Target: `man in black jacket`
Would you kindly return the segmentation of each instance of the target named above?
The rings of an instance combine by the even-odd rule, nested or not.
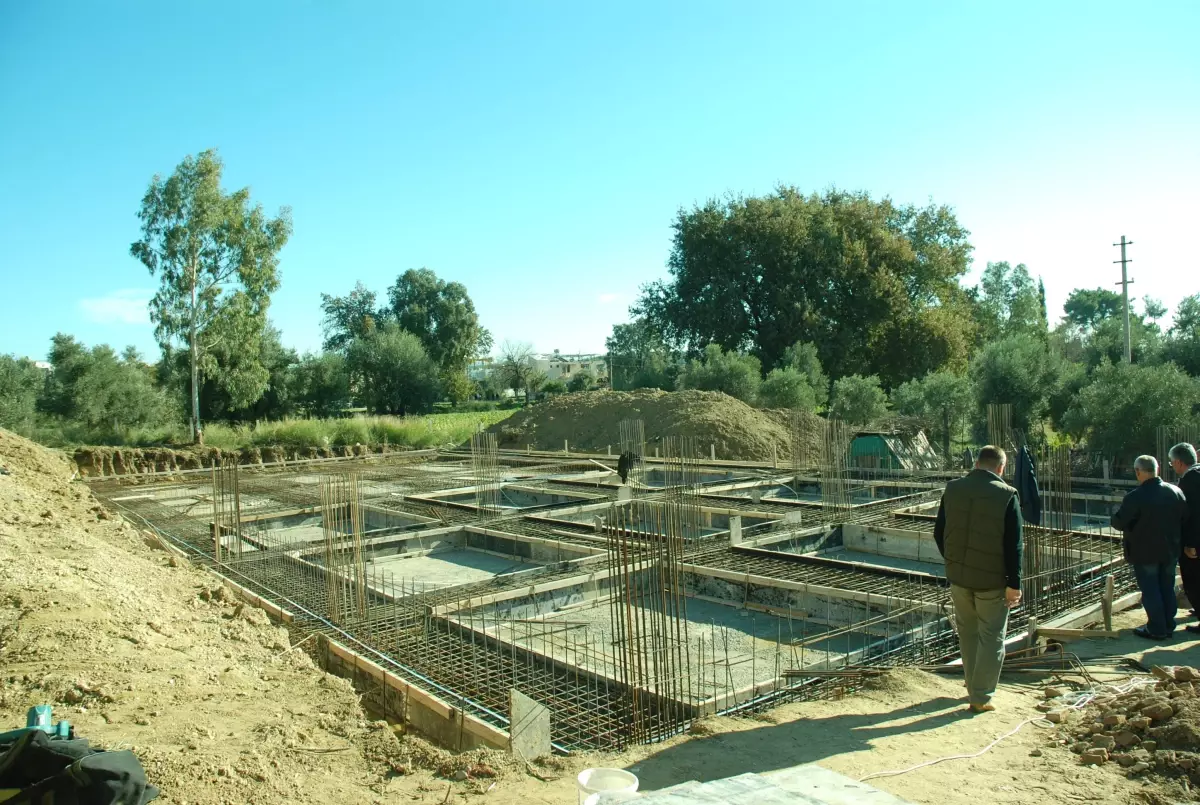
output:
[[[1183,529],[1179,570],[1184,590],[1194,614],[1200,609],[1200,558],[1197,553],[1200,548],[1200,463],[1193,445],[1181,442],[1170,449],[1169,456],[1170,462],[1179,480],[1178,485],[1187,500],[1188,514]],[[1200,625],[1192,624],[1185,627],[1189,633],[1200,633]]]
[[[1165,640],[1175,631],[1177,609],[1174,579],[1181,548],[1182,528],[1187,515],[1187,506],[1182,491],[1158,477],[1158,462],[1154,457],[1142,455],[1135,462],[1135,472],[1139,485],[1125,496],[1119,509],[1111,518],[1112,527],[1124,533],[1123,545],[1126,560],[1132,565],[1142,597],[1142,604],[1148,619],[1146,626],[1134,629],[1134,634],[1148,639]]]

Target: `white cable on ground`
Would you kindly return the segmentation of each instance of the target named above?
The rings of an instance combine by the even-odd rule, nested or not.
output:
[[[860,783],[873,779],[898,776],[917,770],[952,760],[978,758],[1006,739],[1016,734],[1028,724],[1044,721],[1050,724],[1044,716],[1038,716],[1024,721],[977,752],[970,754],[953,755],[935,759],[901,770],[877,772],[858,779]],[[1100,684],[1076,693],[1073,701],[1061,710],[1079,710],[1088,705],[1106,690],[1120,696],[1142,687],[1153,685],[1159,680],[1143,677],[1130,679],[1128,683],[1122,685]]]

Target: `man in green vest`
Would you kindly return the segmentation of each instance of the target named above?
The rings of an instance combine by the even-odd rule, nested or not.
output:
[[[1000,447],[986,446],[980,450],[973,471],[947,484],[939,509],[934,534],[937,547],[944,557],[946,577],[949,581],[971,712],[980,713],[995,710],[991,701],[998,683],[1004,657],[1004,641],[1009,611],[1021,602],[1021,583],[1022,523],[1017,491],[1002,480],[1006,459],[1005,452]]]

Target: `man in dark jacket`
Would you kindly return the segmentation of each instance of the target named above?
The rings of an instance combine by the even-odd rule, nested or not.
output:
[[[1179,480],[1178,485],[1186,499],[1188,512],[1183,528],[1179,570],[1184,590],[1194,614],[1200,609],[1200,558],[1197,553],[1200,548],[1200,465],[1195,447],[1187,443],[1180,443],[1171,448],[1169,455],[1170,462]],[[1185,627],[1189,633],[1200,633],[1200,625],[1192,624]]]
[[[986,446],[980,450],[973,470],[965,476],[948,483],[942,498],[934,531],[935,542],[945,561],[946,576],[949,581],[971,712],[994,711],[991,701],[997,686],[1004,658],[1004,642],[1009,610],[1019,604],[1021,597],[1021,540],[1022,524],[1016,490],[1002,480],[1006,459],[1004,451],[998,447]]]
[[[1158,477],[1158,461],[1153,457],[1144,455],[1135,460],[1135,472],[1139,485],[1125,496],[1119,509],[1111,518],[1112,527],[1124,533],[1123,545],[1126,560],[1132,565],[1142,597],[1142,604],[1148,620],[1145,626],[1134,629],[1135,635],[1154,640],[1165,640],[1172,635],[1176,627],[1176,598],[1174,580],[1181,547],[1182,528],[1187,515],[1187,506],[1182,491]]]

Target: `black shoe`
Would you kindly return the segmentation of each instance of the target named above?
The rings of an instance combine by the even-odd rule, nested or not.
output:
[[[1144,627],[1138,627],[1132,630],[1134,635],[1146,639],[1157,641],[1163,641],[1169,639],[1170,635],[1155,635],[1151,633]]]
[[[1185,626],[1185,630],[1188,632],[1194,634],[1200,634],[1200,624],[1193,624]]]

